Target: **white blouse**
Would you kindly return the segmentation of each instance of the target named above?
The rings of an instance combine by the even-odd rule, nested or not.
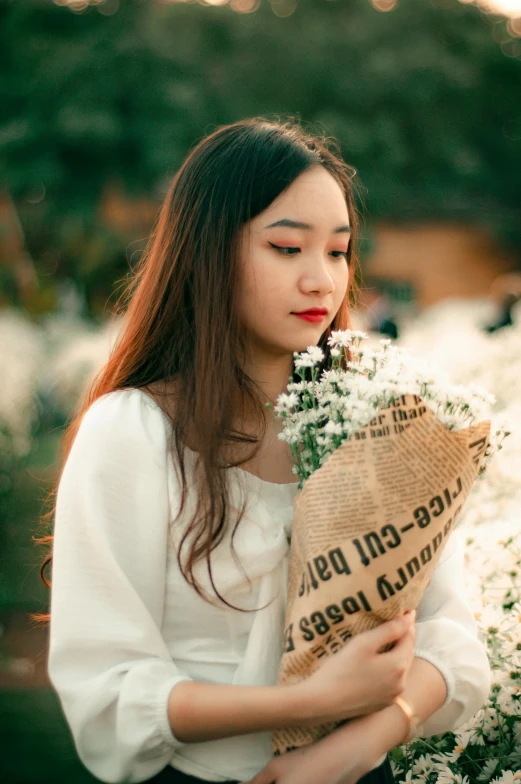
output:
[[[139,782],[152,777],[170,763],[185,773],[211,781],[245,780],[254,776],[271,758],[271,733],[258,733],[201,743],[183,743],[172,734],[167,715],[168,695],[178,682],[189,679],[222,684],[276,685],[282,641],[292,503],[298,484],[277,485],[260,479],[241,469],[229,469],[232,504],[247,500],[246,512],[233,539],[238,562],[231,555],[229,533],[211,556],[216,587],[229,603],[245,609],[265,608],[251,614],[204,601],[182,578],[175,549],[194,504],[194,485],[189,488],[188,503],[180,521],[170,526],[179,509],[180,485],[167,443],[170,425],[158,405],[142,390],[126,389],[108,393],[94,402],[84,416],[59,483],[55,521],[48,672],[70,727],[80,759],[93,775],[106,782]],[[462,547],[457,534],[452,535],[417,611],[415,655],[431,661],[441,672],[449,690],[444,705],[423,724],[427,735],[454,729],[472,717],[486,699],[490,686],[490,671],[484,647],[478,639],[475,620],[465,594]],[[194,568],[199,582],[212,594],[204,562]],[[187,449],[188,470],[195,456]]]

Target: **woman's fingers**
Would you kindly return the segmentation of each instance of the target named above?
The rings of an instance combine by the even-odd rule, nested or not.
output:
[[[365,640],[373,650],[377,651],[391,643],[401,640],[414,625],[416,615],[415,611],[412,611],[400,617],[386,622],[375,628],[368,631],[364,632]]]
[[[415,637],[415,629],[413,625],[403,637],[398,640],[390,653],[399,657],[405,656],[411,659],[414,653]]]

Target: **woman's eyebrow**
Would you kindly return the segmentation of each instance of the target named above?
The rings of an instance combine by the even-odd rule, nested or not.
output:
[[[313,230],[314,227],[310,224],[289,219],[282,219],[264,227],[267,229],[277,227],[282,227],[299,229],[306,230]],[[333,234],[346,233],[351,233],[351,227],[347,224],[340,226],[333,230]]]

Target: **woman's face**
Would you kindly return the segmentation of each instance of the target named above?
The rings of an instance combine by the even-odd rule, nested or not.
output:
[[[254,350],[276,356],[303,350],[308,346],[317,344],[322,334],[332,321],[344,298],[348,286],[349,272],[346,256],[350,239],[349,216],[344,194],[333,176],[320,165],[305,171],[262,213],[245,225],[241,240],[241,259],[242,273],[239,304],[239,315]],[[311,309],[320,309],[323,313],[307,318],[296,315]]]

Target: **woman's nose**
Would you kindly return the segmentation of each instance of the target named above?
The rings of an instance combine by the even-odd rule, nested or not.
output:
[[[325,261],[321,259],[313,261],[303,273],[300,279],[300,287],[304,293],[312,293],[327,294],[333,291],[335,287],[333,277]]]

